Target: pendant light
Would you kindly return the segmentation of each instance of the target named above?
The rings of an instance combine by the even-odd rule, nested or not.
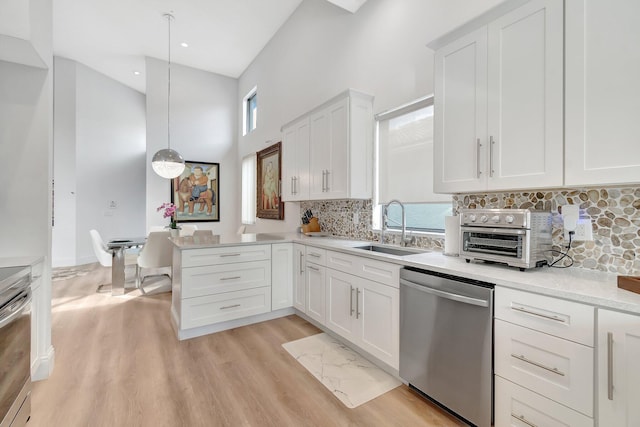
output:
[[[152,167],[155,173],[164,178],[171,179],[180,176],[184,170],[185,166],[185,161],[181,155],[170,147],[170,106],[171,84],[171,21],[174,20],[174,16],[168,13],[163,15],[167,19],[168,25],[168,74],[167,119],[167,138],[168,148],[162,149],[155,153],[152,159]]]

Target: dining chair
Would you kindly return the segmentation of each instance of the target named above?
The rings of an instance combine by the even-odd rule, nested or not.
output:
[[[93,229],[89,231],[95,256],[102,267],[112,267],[112,254],[107,248],[101,236],[97,230]],[[125,267],[135,265],[137,264],[137,254],[125,254]],[[98,286],[96,292],[100,292],[104,286],[110,285],[110,283],[103,283]]]
[[[202,237],[213,236],[213,231],[209,229],[205,229],[201,230],[195,230],[193,234],[193,237]]]
[[[192,224],[185,224],[180,226],[180,234],[179,232],[180,237],[188,236],[192,236],[197,229],[197,226]]]
[[[136,287],[140,289],[143,294],[146,293],[143,287],[144,280],[148,277],[157,277],[166,276],[171,278],[170,273],[152,274],[146,276],[142,273],[144,269],[170,269],[172,265],[173,244],[169,238],[172,234],[168,231],[154,231],[148,234],[146,243],[140,251],[137,259],[136,274]]]

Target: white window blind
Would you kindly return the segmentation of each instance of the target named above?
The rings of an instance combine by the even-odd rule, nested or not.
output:
[[[451,196],[433,193],[433,97],[429,96],[377,115],[377,202],[386,203],[396,198],[404,203],[418,203],[451,202]]]
[[[242,161],[242,175],[241,179],[242,183],[242,224],[255,224],[256,216],[256,166],[256,154],[252,152],[252,154],[245,156]]]

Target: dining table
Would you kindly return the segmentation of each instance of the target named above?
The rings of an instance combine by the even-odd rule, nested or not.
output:
[[[117,296],[124,295],[125,273],[125,251],[130,248],[143,246],[146,241],[146,237],[124,237],[110,240],[106,245],[108,251],[110,251],[112,255],[112,277],[111,296]]]

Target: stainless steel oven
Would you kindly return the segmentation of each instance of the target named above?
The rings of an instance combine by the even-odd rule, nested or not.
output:
[[[534,211],[526,209],[466,209],[461,212],[460,225],[460,255],[468,261],[479,260],[502,263],[522,269],[544,266],[551,260],[552,237],[551,212]]]
[[[9,267],[0,269],[0,427],[16,427],[25,425],[30,415],[30,397],[31,389],[30,366],[31,330],[31,276],[29,267]]]

